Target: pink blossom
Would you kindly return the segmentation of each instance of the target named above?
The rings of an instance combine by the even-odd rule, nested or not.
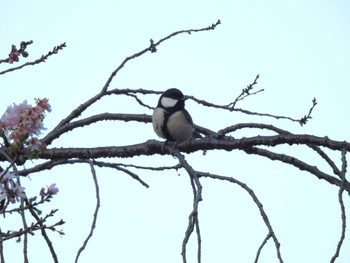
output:
[[[45,146],[38,138],[34,137],[33,137],[28,140],[27,140],[26,144],[29,146],[27,147],[33,151],[39,151],[46,147]]]
[[[27,109],[31,108],[31,105],[28,104],[26,100],[24,102],[17,105],[15,104],[12,105],[14,106],[9,106],[4,114],[1,118],[0,120],[3,124],[5,127],[12,128],[19,124],[22,118],[21,113]]]
[[[59,191],[58,187],[57,189],[55,182],[54,184],[51,184],[48,188],[47,194],[50,195],[54,195],[58,193]]]
[[[39,98],[35,99],[35,100],[38,107],[49,112],[51,112],[51,106],[48,102],[48,99],[46,98],[40,99]]]
[[[48,99],[44,98],[45,99],[36,99],[36,105],[34,108],[25,101],[17,105],[13,104],[14,105],[8,107],[6,111],[0,120],[0,127],[8,138],[16,143],[20,143],[27,139],[31,135],[40,135],[44,127],[42,122],[45,116],[45,111],[51,111],[51,107],[49,103],[48,104]],[[33,146],[37,146],[36,144],[32,145]]]
[[[19,61],[19,57],[20,53],[15,49],[13,49],[11,53],[9,55],[9,63],[11,63],[11,65],[14,61],[17,62]]]

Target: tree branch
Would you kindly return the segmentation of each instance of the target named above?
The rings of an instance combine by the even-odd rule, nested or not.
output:
[[[85,249],[88,242],[92,236],[95,228],[96,226],[97,218],[100,206],[100,201],[99,186],[98,184],[96,172],[94,166],[93,161],[90,161],[90,166],[93,179],[95,187],[96,199],[97,201],[95,211],[93,217],[93,221],[91,227],[90,232],[83,244],[81,248],[78,251],[75,259],[75,263],[77,263],[81,254],[84,250]]]
[[[37,223],[40,227],[41,233],[44,238],[45,241],[48,246],[52,257],[55,263],[59,263],[58,258],[52,243],[46,232],[45,227],[44,221],[42,222],[38,215],[37,216],[35,209],[34,211],[33,207],[29,207],[29,210],[32,216],[36,219]],[[29,205],[28,201],[27,204],[28,205]]]
[[[341,234],[340,239],[337,245],[336,251],[330,262],[334,263],[338,256],[339,256],[340,250],[345,238],[346,226],[346,214],[345,207],[343,199],[343,193],[345,189],[343,184],[342,184],[339,190],[338,194],[338,198],[341,210],[341,223],[342,221]],[[346,153],[347,153],[345,149],[343,149],[341,153],[342,168],[341,173],[341,178],[343,181],[343,183],[345,183],[345,179],[347,167]]]
[[[59,45],[54,47],[52,51],[50,51],[45,55],[43,55],[38,59],[32,62],[28,62],[16,67],[11,68],[0,72],[0,75],[13,71],[21,69],[27,66],[33,66],[40,63],[44,62],[51,56],[58,53],[61,50],[66,47],[66,43],[63,43]]]
[[[110,75],[107,81],[103,87],[100,92],[90,99],[83,103],[75,109],[65,118],[57,125],[53,132],[57,129],[65,125],[75,118],[79,117],[82,113],[84,111],[90,106],[94,103],[102,98],[103,96],[108,95],[107,91],[112,81],[119,71],[131,60],[141,56],[149,51],[153,53],[157,51],[156,47],[160,45],[163,42],[177,35],[185,33],[191,34],[191,33],[204,31],[213,30],[221,23],[219,19],[217,22],[205,28],[196,29],[184,30],[177,31],[161,39],[157,42],[151,41],[151,45],[148,47],[132,55],[125,58],[122,62]],[[52,137],[52,133],[48,133],[47,137]],[[46,138],[43,139],[48,142],[47,144],[51,141]]]
[[[238,185],[244,189],[251,197],[257,206],[264,222],[269,231],[268,236],[271,236],[275,244],[277,255],[278,258],[280,263],[283,263],[282,257],[280,251],[280,243],[277,238],[274,232],[270,222],[266,213],[263,208],[262,204],[252,189],[248,187],[245,183],[243,183],[238,180],[231,177],[221,176],[222,175],[217,175],[210,173],[198,172],[198,176],[200,177],[204,177],[221,180],[230,182]],[[259,249],[258,253],[261,250]]]
[[[177,157],[181,166],[186,170],[190,177],[190,180],[193,191],[193,208],[189,216],[189,220],[187,228],[185,232],[185,236],[183,240],[182,246],[182,250],[181,254],[183,259],[183,263],[187,263],[186,254],[186,250],[187,244],[192,233],[195,227],[196,227],[198,249],[197,250],[197,257],[198,263],[202,262],[201,261],[201,243],[200,230],[198,218],[198,210],[199,202],[202,201],[202,186],[199,180],[197,173],[189,164],[186,160],[184,156],[177,150],[172,150],[172,154]]]

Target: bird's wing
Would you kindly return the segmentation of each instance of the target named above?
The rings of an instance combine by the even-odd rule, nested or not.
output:
[[[186,120],[189,122],[187,123],[193,124],[193,122],[192,118],[189,113],[186,109],[183,110]]]

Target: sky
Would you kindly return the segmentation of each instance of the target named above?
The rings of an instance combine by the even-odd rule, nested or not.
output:
[[[220,19],[222,24],[213,31],[181,35],[163,43],[155,54],[147,54],[128,63],[112,82],[111,89],[118,88],[165,90],[172,87],[180,88],[185,94],[219,104],[229,104],[259,74],[258,87],[265,91],[238,103],[238,107],[253,111],[300,118],[307,114],[315,96],[318,103],[308,124],[303,126],[283,120],[250,116],[203,107],[189,100],[186,106],[196,124],[217,130],[233,124],[254,122],[272,124],[295,133],[325,136],[338,141],[350,141],[348,132],[350,53],[350,1],[307,1],[178,1],[169,3],[164,1],[48,1],[0,0],[0,58],[6,58],[12,44],[30,40],[35,42],[28,48],[30,61],[40,57],[57,45],[67,42],[66,48],[39,65],[0,76],[0,113],[5,111],[8,105],[26,100],[32,104],[37,97],[48,97],[53,111],[46,116],[44,124],[48,132],[76,107],[100,91],[112,71],[127,57],[147,47],[151,38],[156,41],[177,30],[206,27]],[[181,246],[189,214],[192,208],[192,191],[186,171],[156,172],[136,171],[151,187],[146,189],[126,175],[113,170],[97,169],[101,195],[101,208],[94,234],[78,262],[89,263],[108,258],[109,262],[181,262]],[[200,152],[186,156],[195,169],[233,177],[247,184],[262,202],[281,245],[284,262],[329,262],[334,253],[340,234],[340,212],[337,189],[307,173],[286,165],[236,151],[230,152],[213,151],[204,156]],[[258,248],[267,234],[267,230],[256,206],[248,194],[236,185],[203,178],[203,200],[200,204],[199,213],[202,237],[202,262],[253,262]],[[90,169],[86,164],[60,167],[22,179],[28,195],[37,195],[41,187],[56,183],[60,190],[54,199],[43,207],[44,213],[58,207],[57,221],[62,218],[67,222],[63,227],[65,236],[49,233],[61,262],[74,262],[76,253],[89,232],[96,201]],[[140,124],[104,122],[63,135],[51,147],[85,147],[134,144],[157,138],[150,124]],[[82,117],[105,112],[153,114],[151,110],[140,107],[130,99],[111,96],[99,102],[84,113]],[[49,262],[51,256],[39,233],[29,239],[30,262]],[[318,156],[304,147],[283,146],[276,149],[311,162],[327,172],[331,172]],[[176,160],[168,156],[156,156],[114,161],[144,165],[176,165]],[[7,262],[21,262],[22,246],[13,240],[4,245]],[[260,263],[278,262],[271,239],[261,253]],[[350,262],[350,240],[346,238],[337,263]],[[193,237],[188,248],[188,262],[196,262],[196,245]],[[9,218],[0,220],[1,228],[18,228],[16,221]],[[234,136],[246,137],[264,133],[260,131],[244,130]],[[158,99],[156,95],[143,98],[148,103],[155,106]],[[341,153],[329,152],[339,166]],[[0,72],[9,66],[0,64]],[[348,208],[350,203],[348,196],[344,202]]]

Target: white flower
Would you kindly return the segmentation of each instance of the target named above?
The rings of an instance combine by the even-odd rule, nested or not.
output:
[[[13,192],[15,196],[15,200],[18,201],[20,201],[20,199],[25,199],[26,197],[25,190],[24,192],[25,188],[19,185],[17,185],[13,188]]]
[[[1,201],[7,198],[7,193],[2,184],[0,184],[0,201]]]
[[[5,174],[0,176],[1,180],[0,183],[4,184],[5,183],[11,181],[13,181],[14,177],[15,178],[17,177],[14,175],[15,174],[7,171]]]

